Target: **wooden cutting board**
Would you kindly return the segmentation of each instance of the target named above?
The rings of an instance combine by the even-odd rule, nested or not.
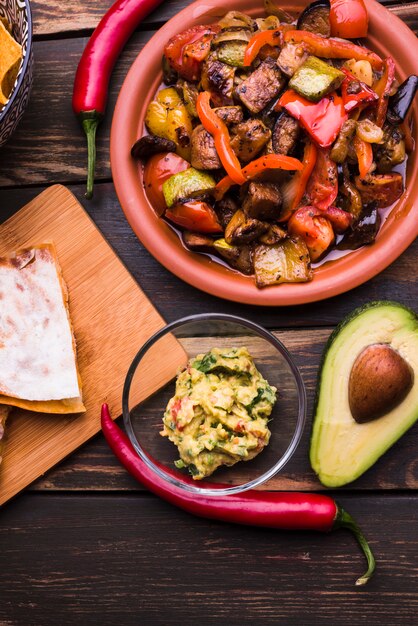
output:
[[[71,192],[60,184],[47,189],[0,226],[0,255],[4,255],[20,248],[48,241],[55,243],[63,273],[69,292],[71,317],[77,344],[78,362],[83,385],[83,398],[87,410],[85,414],[71,416],[49,415],[20,410],[13,411],[6,424],[6,442],[0,472],[0,505],[5,502],[85,442],[100,430],[100,407],[103,402],[108,402],[114,418],[121,414],[122,388],[127,370],[136,352],[153,333],[164,325],[164,321],[100,233],[98,229]],[[186,361],[185,353],[173,337],[167,336],[164,341],[164,359],[150,365],[149,384],[132,396],[135,403],[152,393],[175,375],[177,368]]]

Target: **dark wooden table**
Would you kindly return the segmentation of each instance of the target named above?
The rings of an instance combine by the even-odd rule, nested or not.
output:
[[[0,514],[0,626],[115,625],[273,624],[286,626],[404,624],[418,624],[418,424],[352,487],[338,491],[338,500],[358,519],[377,557],[378,567],[374,580],[363,590],[352,585],[364,567],[364,560],[352,536],[343,530],[328,536],[307,532],[284,533],[233,526],[194,518],[148,494],[119,466],[100,435],[4,507]],[[221,301],[187,285],[162,268],[139,243],[127,223],[114,193],[109,164],[109,132],[111,115],[123,78],[139,51],[159,26],[189,2],[182,0],[166,1],[135,33],[117,65],[113,78],[107,118],[99,134],[96,198],[90,203],[83,198],[86,155],[85,142],[71,110],[71,93],[75,69],[87,38],[112,0],[33,0],[36,68],[30,106],[12,143],[0,149],[0,220],[5,219],[50,184],[61,182],[74,192],[157,308],[168,321],[189,313],[209,311],[239,313],[276,331],[294,353],[308,389],[310,416],[315,378],[324,341],[339,320],[356,306],[373,299],[394,299],[412,307],[417,305],[416,257],[418,249],[416,241],[395,263],[377,277],[347,294],[316,304],[290,308],[258,308]],[[307,460],[310,423],[297,453],[273,487],[279,489],[321,490]],[[391,0],[386,4],[416,32],[418,28],[418,3],[405,4]]]

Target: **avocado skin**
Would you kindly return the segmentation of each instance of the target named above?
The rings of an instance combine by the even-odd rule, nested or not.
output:
[[[318,407],[323,379],[325,366],[328,354],[336,339],[345,328],[359,316],[372,309],[398,308],[404,314],[415,322],[415,334],[418,335],[418,315],[410,308],[396,301],[372,301],[355,309],[342,320],[333,331],[326,342],[321,358],[314,400],[312,430],[310,444],[310,460],[312,469],[315,471],[320,481],[324,486],[331,487],[339,487],[352,482],[358,478],[374,464],[418,419],[418,396],[417,399],[413,418],[409,420],[406,426],[402,426],[397,437],[393,439],[376,454],[372,458],[365,468],[360,471],[344,477],[332,476],[325,476],[315,466],[315,461],[314,456],[316,451],[317,443],[315,435],[315,425],[322,419],[318,412]],[[415,383],[414,388],[417,383],[418,377],[418,371],[414,371]],[[357,424],[353,418],[353,424],[361,428],[362,424]]]

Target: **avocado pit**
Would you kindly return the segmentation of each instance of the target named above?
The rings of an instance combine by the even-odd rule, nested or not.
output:
[[[380,418],[388,413],[402,402],[411,390],[413,383],[413,374],[411,368],[402,356],[394,349],[389,344],[371,344],[359,354],[354,363],[350,372],[348,395],[350,410],[354,419],[358,423],[364,423]]]

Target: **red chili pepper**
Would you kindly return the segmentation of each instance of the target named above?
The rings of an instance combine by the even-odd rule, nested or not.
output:
[[[285,42],[303,43],[307,46],[310,53],[323,58],[336,58],[345,59],[366,60],[370,62],[373,68],[378,70],[382,69],[383,63],[382,59],[367,48],[354,44],[348,41],[338,39],[328,38],[307,31],[299,30],[292,30],[285,32],[284,37]]]
[[[90,38],[80,60],[74,81],[72,105],[74,111],[81,123],[87,138],[88,152],[88,173],[86,197],[92,198],[93,192],[96,151],[95,142],[96,130],[105,113],[109,81],[115,62],[130,36],[141,21],[160,4],[162,0],[117,0],[103,17]]]
[[[379,97],[379,101],[377,106],[376,119],[376,124],[381,127],[382,127],[385,122],[390,92],[395,76],[395,65],[394,60],[390,57],[386,57],[384,64],[384,72],[374,88]]]
[[[283,36],[281,30],[276,29],[274,30],[268,30],[257,33],[250,39],[245,51],[243,64],[245,67],[250,66],[257,56],[264,45],[279,46],[282,42]]]
[[[169,220],[182,227],[195,232],[202,233],[208,233],[212,234],[221,233],[222,229],[219,223],[215,212],[213,208],[205,202],[194,200],[182,204],[178,204],[166,210],[165,215]]]
[[[337,37],[348,39],[362,38],[367,36],[368,28],[368,13],[363,0],[331,0],[330,5],[330,19],[331,35]]]
[[[205,128],[213,137],[218,155],[227,173],[236,184],[243,184],[245,179],[241,171],[241,166],[237,157],[230,144],[230,138],[228,129],[226,125],[216,114],[210,106],[211,93],[204,91],[199,94],[197,99],[196,106],[200,121]]]
[[[130,474],[156,495],[176,506],[192,514],[205,518],[247,525],[280,529],[303,530],[313,530],[327,532],[343,527],[352,531],[363,550],[367,560],[368,568],[365,574],[356,581],[356,585],[365,585],[375,571],[375,562],[373,554],[366,540],[352,517],[335,503],[333,499],[326,495],[299,493],[271,492],[251,490],[239,495],[232,494],[218,497],[193,494],[178,487],[159,477],[139,458],[125,433],[113,422],[107,405],[103,403],[101,413],[101,424],[104,435],[113,452]]]
[[[355,134],[353,141],[353,145],[358,161],[359,171],[361,179],[364,179],[369,172],[373,164],[373,150],[371,144],[363,140]]]
[[[347,115],[344,108],[342,98],[335,92],[323,98],[317,103],[313,103],[299,95],[293,90],[287,90],[281,97],[277,105],[283,107],[288,111],[288,113],[300,121],[302,125],[320,147],[329,147],[336,138],[343,124],[347,120]]]
[[[289,171],[294,170],[301,170],[303,167],[302,163],[296,158],[275,154],[267,154],[252,161],[246,166],[242,170],[245,182],[262,172],[269,169],[280,169]],[[226,176],[215,186],[215,196],[216,200],[221,199],[224,195],[234,183],[234,182],[230,176]]]
[[[379,96],[377,94],[374,90],[351,74],[344,66],[341,70],[347,75],[341,86],[341,92],[345,110],[349,112],[362,104],[371,103],[377,100]],[[356,92],[349,87],[355,84],[356,86],[360,85],[360,90]]]

